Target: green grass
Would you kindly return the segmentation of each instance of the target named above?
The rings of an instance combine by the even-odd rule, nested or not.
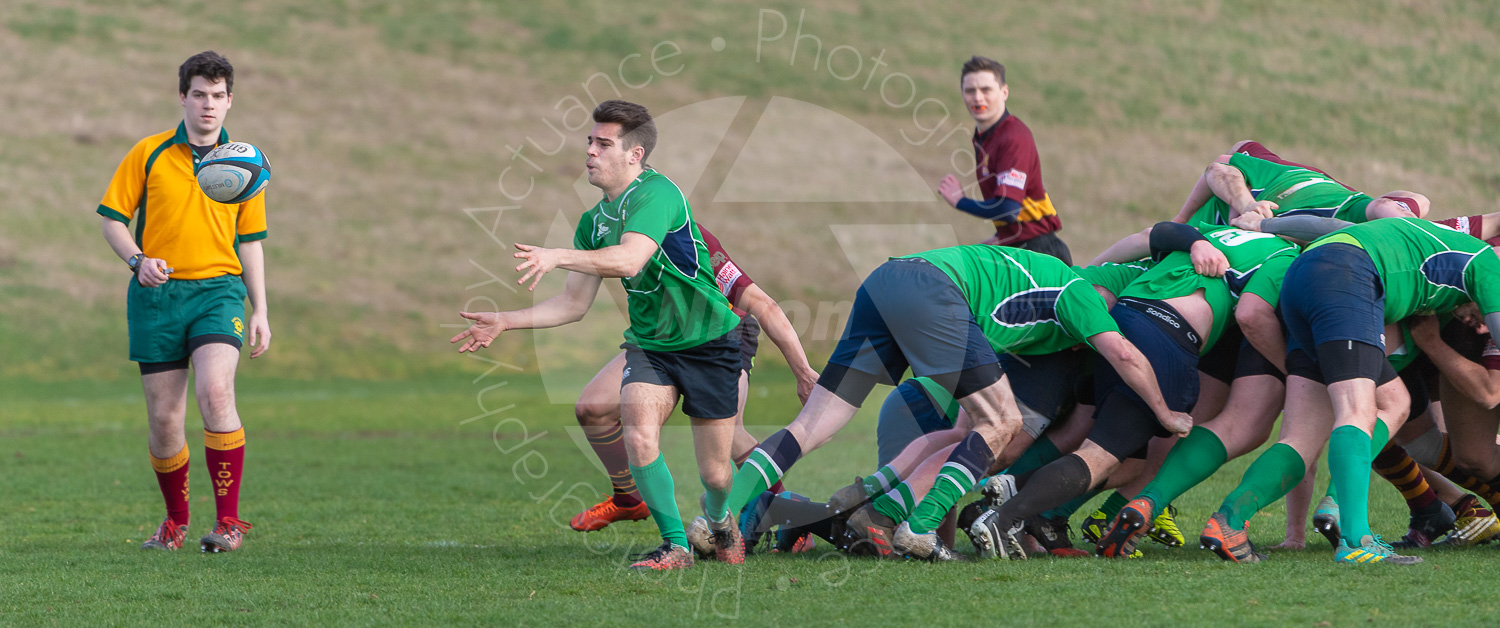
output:
[[[470,372],[398,382],[250,380],[242,383],[238,402],[249,435],[242,515],[255,525],[242,551],[227,555],[144,553],[136,548],[160,520],[160,500],[144,451],[143,403],[135,384],[87,385],[9,380],[0,383],[7,410],[0,421],[0,476],[6,479],[6,508],[0,511],[0,623],[177,623],[506,624],[702,625],[729,616],[751,625],[972,623],[984,618],[1003,623],[1073,625],[1105,620],[1129,624],[1452,624],[1493,618],[1497,604],[1484,588],[1467,585],[1500,577],[1493,547],[1429,553],[1421,567],[1356,569],[1334,565],[1319,536],[1305,552],[1274,552],[1268,564],[1233,567],[1197,549],[1147,548],[1144,560],[1053,560],[947,565],[850,559],[823,549],[809,556],[753,556],[742,568],[706,563],[680,575],[640,575],[624,571],[624,555],[658,543],[650,523],[621,524],[587,536],[567,529],[566,520],[608,486],[568,430],[572,410],[547,401],[544,381],[500,370],[477,383]],[[873,417],[865,411],[834,443],[804,460],[787,480],[793,489],[821,498],[873,463]],[[765,368],[752,384],[751,431],[763,436],[795,412],[788,373]],[[1246,461],[1241,459],[1180,500],[1183,528],[1192,534],[1237,480]],[[666,452],[678,479],[678,500],[689,516],[699,493],[686,429],[667,429]],[[1399,536],[1406,512],[1393,488],[1376,481],[1373,524],[1388,536]],[[194,538],[203,533],[212,510],[198,447],[193,439]],[[1278,503],[1255,519],[1252,539],[1263,548],[1279,541],[1283,513]],[[509,383],[486,394],[483,408],[515,407],[465,424],[482,412],[479,391],[502,380]]]

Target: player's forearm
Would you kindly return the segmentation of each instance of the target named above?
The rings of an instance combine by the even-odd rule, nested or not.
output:
[[[1184,223],[1205,204],[1214,197],[1214,193],[1208,185],[1206,174],[1200,176],[1178,214],[1171,222]]]
[[[602,281],[599,277],[587,273],[569,272],[564,292],[525,309],[498,313],[502,323],[502,329],[540,329],[556,327],[576,322],[584,317],[595,299]]]
[[[1500,405],[1500,382],[1492,382],[1491,371],[1460,354],[1439,338],[1428,341],[1419,338],[1417,344],[1448,382],[1461,393],[1479,403],[1491,408]]]
[[[1147,257],[1150,253],[1150,239],[1151,227],[1145,230],[1125,237],[1109,247],[1092,260],[1091,265],[1099,265],[1107,263],[1122,263],[1134,261]]]
[[[513,311],[499,313],[506,329],[546,329],[574,323],[582,319],[587,310],[587,306],[580,307],[565,294],[549,298],[531,307]]]
[[[240,243],[238,251],[242,266],[242,279],[245,284],[248,296],[253,313],[258,314],[268,315],[268,304],[266,299],[264,255],[262,241]]]
[[[1326,217],[1301,215],[1302,216],[1283,216],[1262,220],[1259,224],[1259,230],[1264,233],[1282,235],[1303,242],[1309,242],[1354,224],[1340,219]]]
[[[1254,199],[1250,192],[1245,179],[1243,173],[1236,168],[1223,163],[1213,163],[1205,173],[1208,185],[1213,194],[1228,204],[1232,207],[1231,217],[1237,216],[1242,208],[1254,203]]]
[[[102,227],[103,237],[117,256],[123,261],[128,261],[130,257],[143,252],[135,242],[130,233],[127,225],[114,219],[104,218]]]
[[[593,250],[561,249],[562,253],[558,267],[564,269],[603,278],[626,278],[635,276],[651,258],[649,254],[642,256],[638,250],[622,244]]]
[[[745,293],[741,300],[748,312],[758,320],[769,338],[779,349],[794,372],[806,372],[812,370],[799,339],[793,326],[778,303],[757,286],[752,286]]]

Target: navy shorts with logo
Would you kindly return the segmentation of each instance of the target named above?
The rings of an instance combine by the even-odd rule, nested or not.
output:
[[[712,419],[733,418],[739,411],[739,381],[742,363],[738,330],[732,330],[723,336],[691,348],[670,352],[646,350],[629,343],[622,345],[626,352],[626,362],[621,386],[635,382],[674,387],[682,398],[682,412],[691,418]]]

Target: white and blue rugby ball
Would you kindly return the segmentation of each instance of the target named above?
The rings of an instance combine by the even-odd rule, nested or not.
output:
[[[215,201],[226,204],[239,204],[250,200],[262,192],[268,185],[271,174],[266,156],[256,147],[246,142],[231,142],[217,147],[206,155],[197,166],[196,173],[198,184],[206,195]]]

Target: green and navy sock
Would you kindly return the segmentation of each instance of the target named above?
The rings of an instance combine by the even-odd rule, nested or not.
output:
[[[917,503],[909,483],[902,482],[891,490],[875,498],[872,505],[875,510],[888,517],[897,523],[907,520],[910,516]]]
[[[972,431],[957,445],[940,471],[932,488],[907,520],[913,533],[924,534],[936,529],[951,508],[972,488],[993,462],[993,452],[980,434]]]
[[[747,504],[780,480],[803,453],[798,441],[784,428],[764,440],[752,452],[736,473],[728,501],[728,512],[737,513],[744,509]]]

